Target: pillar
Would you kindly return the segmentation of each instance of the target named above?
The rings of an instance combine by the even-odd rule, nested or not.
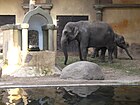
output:
[[[102,21],[103,15],[103,13],[104,5],[94,5],[95,10],[96,14],[96,20],[98,21]]]
[[[43,50],[48,50],[48,28],[47,30],[45,26],[42,26],[43,34]]]
[[[53,51],[54,49],[54,41],[53,30],[49,29],[48,31],[49,35],[49,47],[48,47],[50,51]]]
[[[96,20],[98,21],[102,21],[102,9],[96,9]]]
[[[35,5],[35,1],[37,0],[30,0],[29,5],[29,10],[33,10]]]
[[[50,51],[54,51],[54,33],[55,25],[53,24],[47,24],[48,32],[49,37],[48,38],[48,46],[49,44],[48,48]]]
[[[22,55],[21,60],[23,66],[25,63],[26,58],[28,51],[28,32],[29,24],[25,23],[23,23],[22,25],[21,23],[22,33]]]
[[[28,51],[28,32],[29,24],[25,23],[23,23],[22,25],[21,23],[22,33],[22,51]]]

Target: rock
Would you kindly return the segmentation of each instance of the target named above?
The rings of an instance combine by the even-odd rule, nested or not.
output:
[[[69,79],[84,80],[103,80],[104,78],[104,76],[101,70],[101,69],[97,64],[86,61],[78,61],[80,62],[76,62],[69,65],[62,69],[62,72],[60,76],[61,79]],[[71,91],[76,94],[82,97],[87,97],[87,95],[89,95],[93,92],[97,90],[100,87],[96,86],[91,86],[89,87],[85,86],[85,87],[84,86],[80,87],[63,87],[66,89],[64,90]]]
[[[65,79],[69,79],[69,78],[73,79],[77,79],[92,80],[103,80],[104,78],[103,74],[100,67],[96,64],[91,62],[85,61],[78,61],[80,62],[76,62],[69,65],[62,69],[62,74],[61,72],[60,78]]]

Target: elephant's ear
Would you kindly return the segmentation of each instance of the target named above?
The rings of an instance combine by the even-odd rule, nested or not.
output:
[[[76,27],[74,29],[74,37],[76,38],[79,33],[79,29],[80,28]]]

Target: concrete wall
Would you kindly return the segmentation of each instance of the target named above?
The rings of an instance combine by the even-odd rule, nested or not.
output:
[[[118,8],[114,9],[106,9],[104,12],[103,20],[111,24],[113,28],[115,31],[116,32],[125,36],[126,40],[130,43],[140,43],[140,17],[139,19],[140,15],[140,9],[128,9],[130,8],[124,9],[125,8],[121,9],[117,9]]]
[[[94,0],[52,0],[53,7],[50,13],[51,13],[51,15],[53,19],[54,24],[57,25],[57,19],[56,21],[57,15],[77,15],[75,16],[79,15],[84,16],[82,15],[87,16],[88,16],[90,21],[92,21],[96,19],[95,16],[95,10],[93,8]],[[57,31],[55,31],[55,34],[54,45],[57,46],[57,38],[56,40],[57,35]]]
[[[56,23],[56,16],[59,15],[87,15],[89,16],[89,20],[95,20],[95,12],[93,8],[94,0],[52,0],[53,6],[52,11],[51,9],[51,14],[53,18],[55,25]]]
[[[22,22],[24,14],[24,11],[21,6],[22,4],[22,0],[0,0],[0,15],[16,15],[16,23],[18,23]]]
[[[140,14],[140,8],[132,9],[126,8],[116,8],[114,9],[105,9],[103,13],[103,20],[111,24],[116,32],[124,35],[128,42],[133,43],[133,42],[138,43],[139,43],[140,37],[139,32],[140,34],[139,26],[140,28],[140,18],[139,20]],[[53,6],[52,10],[51,11],[51,15],[53,19],[53,21],[56,25],[57,20],[56,19],[57,14],[58,15],[87,15],[89,16],[89,20],[95,20],[95,11],[93,8],[94,0],[90,1],[92,0],[52,0]],[[16,23],[21,23],[23,20],[24,15],[24,11],[22,7],[22,0],[0,0],[0,15],[16,15]],[[113,3],[116,4],[140,4],[140,1],[136,0],[113,0]],[[12,5],[9,5],[10,4]]]
[[[95,13],[93,9],[94,0],[90,1],[92,0],[52,0],[53,6],[52,11],[51,9],[51,14],[53,18],[55,24],[56,22],[56,15],[89,15],[89,19],[91,20],[95,19],[95,14],[93,13]],[[0,15],[16,15],[16,23],[21,23],[23,20],[24,15],[24,11],[22,7],[22,4],[23,0],[0,0]],[[40,0],[40,3],[44,2],[44,0]],[[39,0],[37,0],[38,3]]]
[[[112,26],[116,33],[121,34],[126,38],[127,42],[128,42],[131,44],[135,43],[139,45],[140,43],[140,28],[139,30],[140,24],[140,8],[105,8],[103,12],[103,21],[105,21],[112,25]],[[96,15],[94,10],[93,5],[95,2],[95,0],[52,0],[53,7],[50,13],[53,19],[54,24],[58,23],[56,19],[57,15],[88,15],[90,20],[92,21],[95,20]],[[16,15],[16,23],[21,23],[23,19],[24,15],[24,11],[22,7],[22,0],[0,0],[0,15]],[[113,2],[113,4],[140,4],[140,1],[138,0],[112,0]],[[41,1],[44,3],[44,0],[40,0]],[[56,36],[56,31],[55,33],[55,38]],[[56,42],[56,38],[55,41]],[[54,44],[56,45],[56,43]],[[9,5],[10,4],[12,5]]]
[[[112,0],[114,4],[140,4],[140,1],[138,0]]]
[[[3,26],[3,60],[5,64],[12,65],[21,64],[21,55],[20,57],[21,53],[20,55],[21,51],[20,53],[21,48],[20,45],[21,47],[20,43],[21,45],[21,40],[18,39],[21,39],[21,35],[19,34],[20,32],[16,29],[12,28],[15,26],[10,25],[12,26],[8,25],[10,26]]]
[[[140,55],[139,53],[140,51],[140,17],[139,19],[140,15],[140,8],[105,8],[103,12],[103,21],[105,21],[111,25],[112,25],[113,28],[116,33],[123,35],[128,43],[129,43],[131,52],[136,56]],[[113,0],[113,4],[140,4],[140,1],[136,0]]]

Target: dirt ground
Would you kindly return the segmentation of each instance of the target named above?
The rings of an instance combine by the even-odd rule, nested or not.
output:
[[[133,60],[130,60],[125,54],[125,56],[123,55],[119,57],[117,58],[119,59],[114,59],[114,64],[111,65],[113,66],[103,66],[103,71],[106,76],[106,79],[116,79],[120,80],[118,79],[127,80],[135,80],[140,79],[140,58],[136,56],[133,55]]]
[[[140,80],[140,74],[135,74],[137,75],[131,74],[133,75],[129,74],[129,71],[123,72],[120,71],[120,70],[108,67],[104,67],[106,68],[102,68],[102,70],[104,74],[106,80]]]
[[[106,61],[104,62],[100,62],[99,58],[91,58],[91,54],[90,56],[89,54],[88,61],[95,63],[96,63],[101,67],[103,72],[105,76],[105,79],[108,80],[140,80],[140,57],[139,55],[131,54],[133,56],[133,60],[130,60],[128,56],[125,54],[119,54],[117,59],[113,59],[113,63],[111,64],[108,63],[107,58],[106,56]],[[64,63],[63,65],[64,57],[62,53],[58,53],[56,60],[56,63],[59,68],[61,68],[65,67]],[[70,55],[69,57],[68,64],[70,64],[74,62],[79,61],[79,58],[77,54],[73,55],[74,54],[68,54]]]

